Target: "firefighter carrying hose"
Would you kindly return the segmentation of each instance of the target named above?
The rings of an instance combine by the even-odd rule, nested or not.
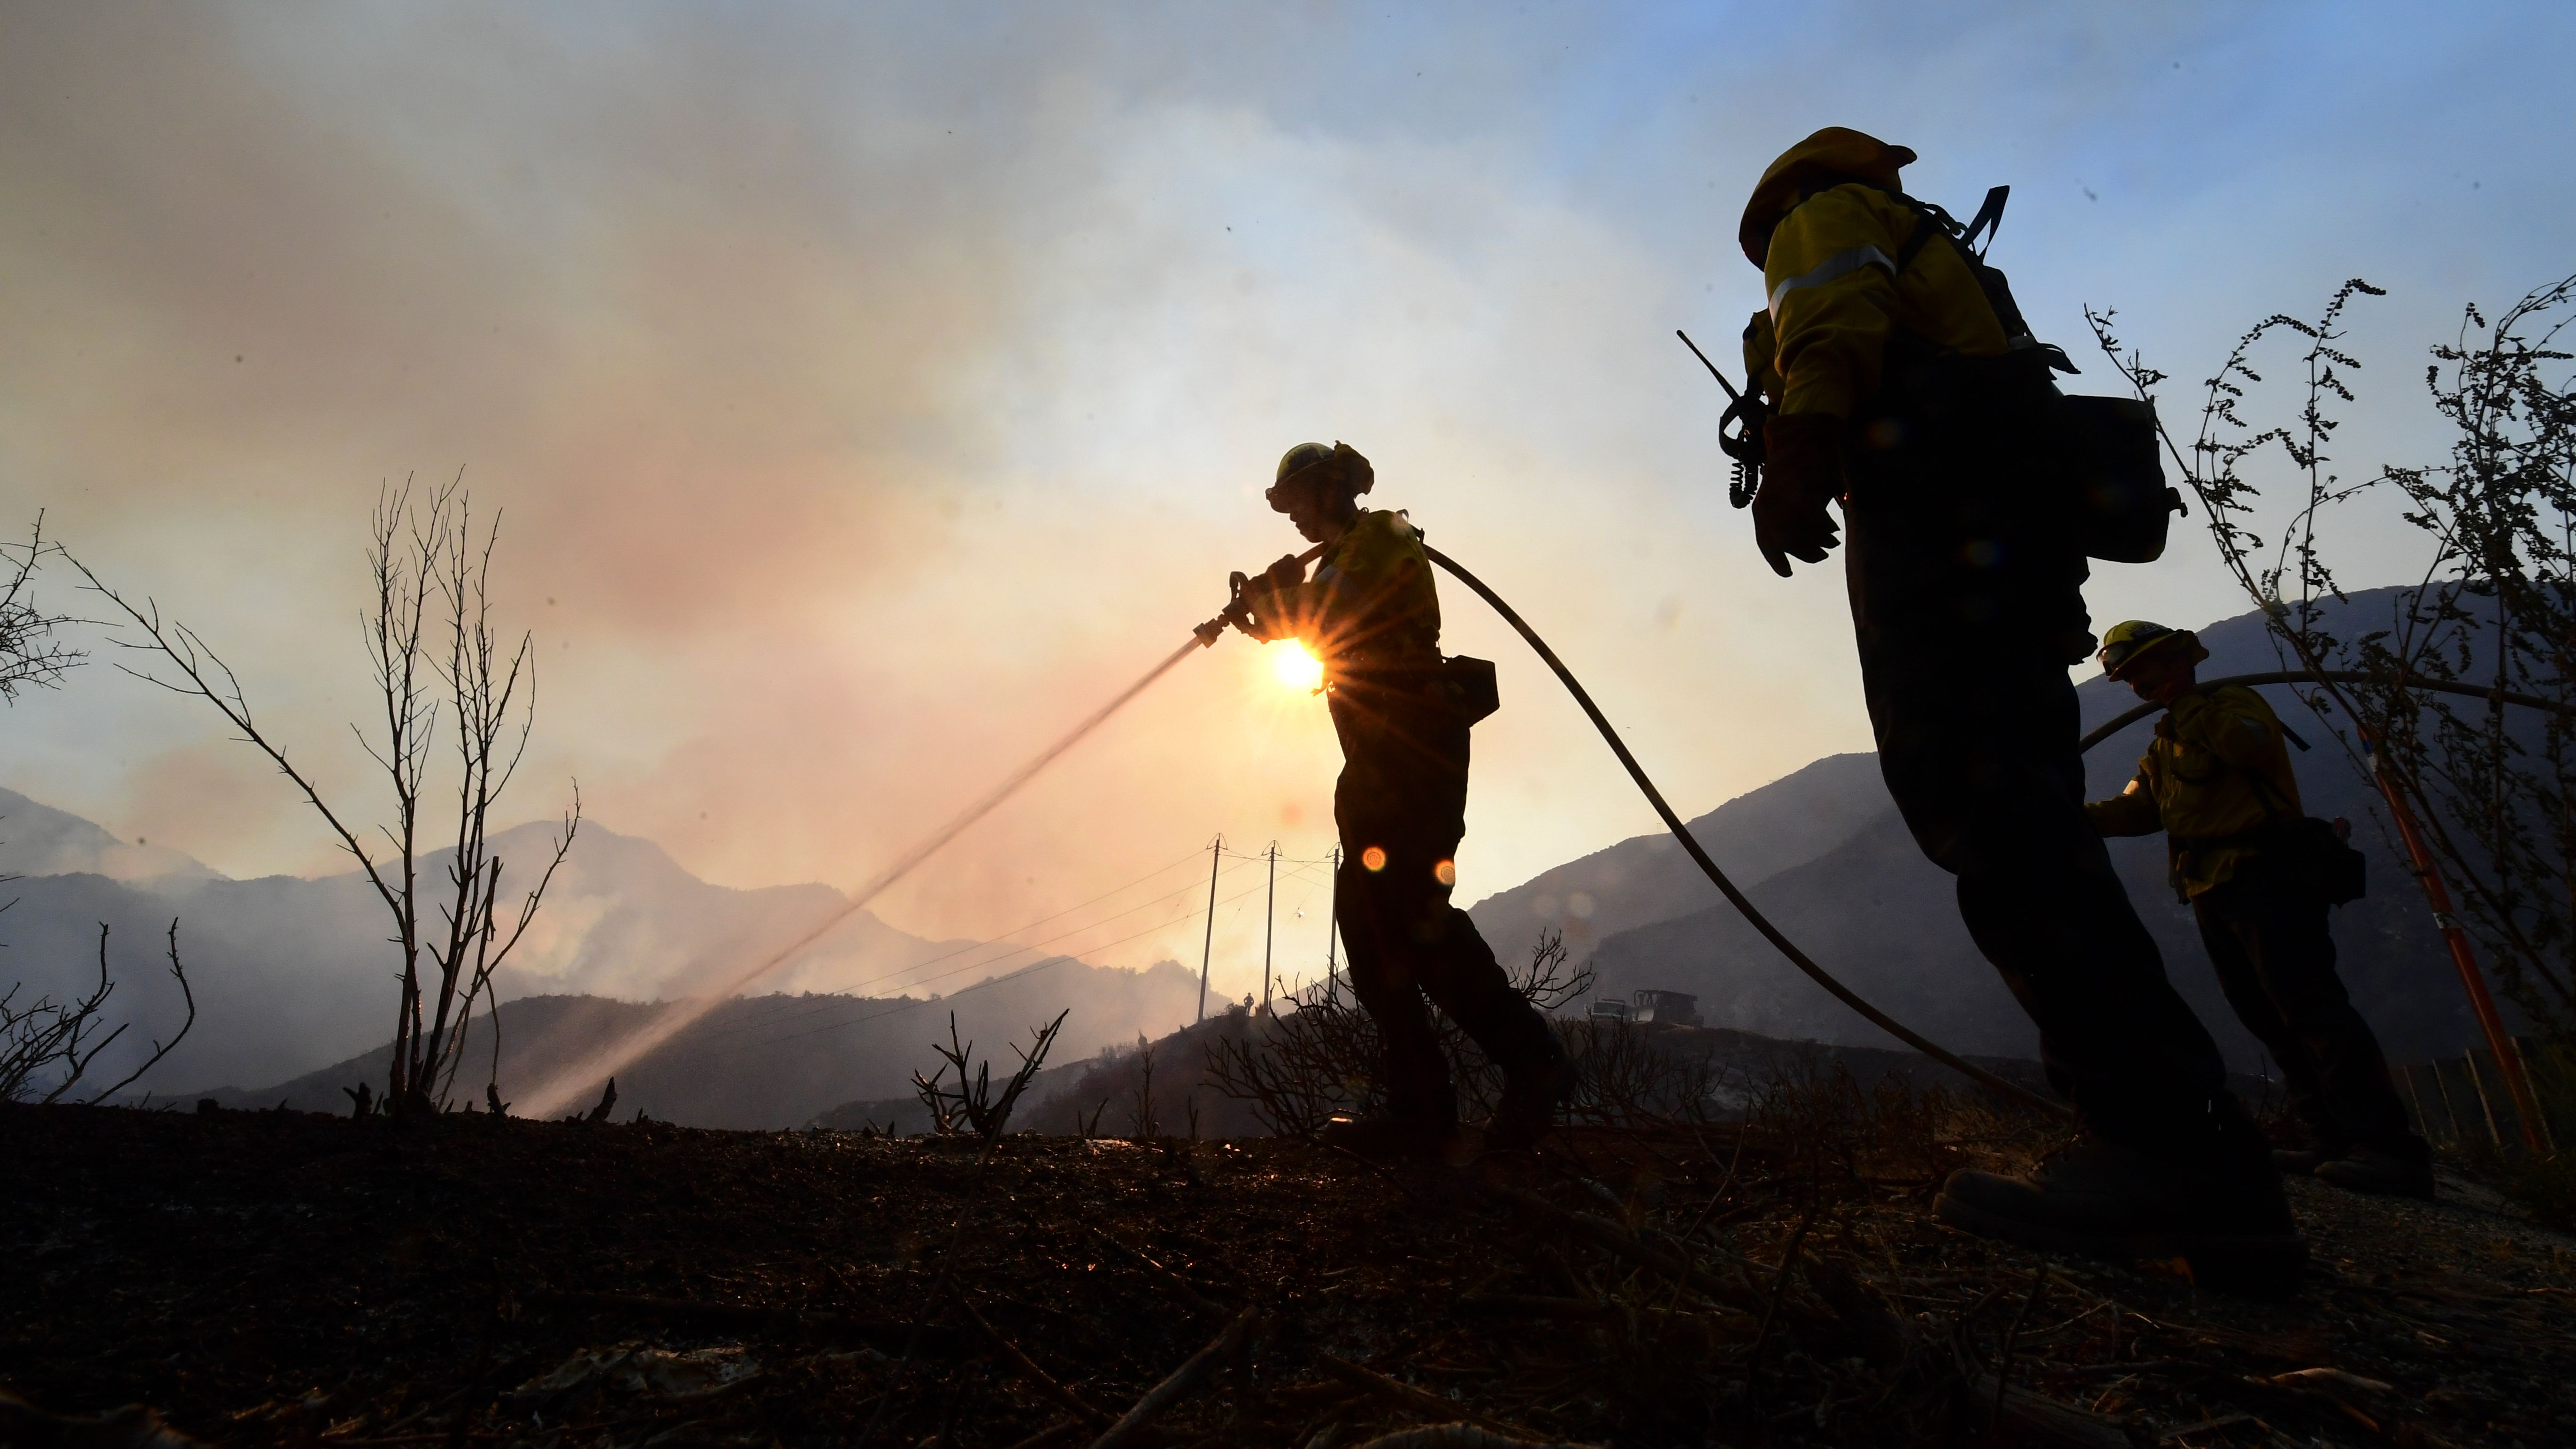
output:
[[[1820,564],[1838,539],[1828,504],[1839,500],[1850,536],[1846,572],[1867,704],[1888,788],[1925,855],[1955,876],[1960,911],[1972,937],[2037,1026],[2048,1079],[2078,1107],[2085,1134],[2025,1178],[1962,1170],[1945,1183],[1935,1214],[1955,1227],[2051,1249],[2224,1259],[2257,1273],[2295,1269],[2305,1253],[2262,1138],[2227,1088],[2215,1042],[2176,992],[2085,811],[2076,697],[2067,670],[2093,649],[2081,590],[2089,568],[2065,521],[2067,484],[2051,425],[2061,353],[2033,341],[2002,284],[1943,215],[1902,194],[1898,172],[1915,154],[1850,129],[1826,128],[1780,156],[1755,186],[1739,230],[1744,254],[1763,271],[1767,307],[1746,330],[1746,361],[1771,401],[1754,521],[1761,554],[1784,577],[1793,559]]]
[[[2340,895],[2309,862],[2319,851],[2298,830],[2305,819],[2280,720],[2258,693],[2241,685],[2202,691],[2194,667],[2209,654],[2192,632],[2131,620],[2108,630],[2099,656],[2109,678],[2129,684],[2139,698],[2168,706],[2136,774],[2122,795],[2085,806],[2103,836],[2168,834],[2172,883],[2190,904],[2222,989],[2241,1020],[2279,1062],[2293,1107],[2314,1137],[2315,1148],[2273,1153],[2283,1171],[2306,1172],[2349,1190],[2431,1198],[2430,1146],[2411,1130],[2380,1046],[2340,981],[2326,910]]]
[[[1246,585],[1231,618],[1256,640],[1298,638],[1324,665],[1328,708],[1345,760],[1333,801],[1344,858],[1336,889],[1352,987],[1374,1021],[1383,1045],[1385,1116],[1337,1127],[1342,1145],[1386,1155],[1440,1155],[1458,1138],[1455,1091],[1427,1007],[1435,1004],[1506,1072],[1506,1092],[1483,1142],[1488,1149],[1527,1146],[1571,1087],[1572,1070],[1545,1019],[1516,991],[1467,914],[1450,903],[1466,798],[1470,725],[1492,708],[1490,666],[1441,658],[1435,581],[1418,533],[1400,511],[1362,511],[1356,500],[1374,485],[1369,461],[1346,444],[1307,443],[1287,452],[1265,497],[1321,550],[1311,579],[1297,557],[1284,558]]]

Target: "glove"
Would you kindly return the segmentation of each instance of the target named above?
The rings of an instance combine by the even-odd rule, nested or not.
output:
[[[1788,557],[1821,564],[1838,541],[1838,529],[1825,504],[1845,491],[1839,440],[1843,420],[1819,413],[1769,417],[1764,429],[1764,459],[1760,486],[1751,506],[1757,544],[1768,565],[1783,578],[1791,575]]]
[[[1298,557],[1291,555],[1280,558],[1266,570],[1262,582],[1267,592],[1276,593],[1292,590],[1305,581],[1305,565]]]

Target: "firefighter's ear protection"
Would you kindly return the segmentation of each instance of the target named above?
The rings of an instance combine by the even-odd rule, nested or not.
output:
[[[1282,458],[1274,484],[1263,495],[1274,511],[1285,513],[1288,509],[1279,491],[1295,479],[1317,482],[1337,477],[1346,482],[1353,497],[1370,492],[1374,481],[1373,467],[1365,457],[1346,443],[1337,441],[1329,450],[1316,443],[1300,444]]]
[[[1367,458],[1346,443],[1337,440],[1331,455],[1332,461],[1341,468],[1351,494],[1355,497],[1370,492],[1374,482],[1373,467]]]

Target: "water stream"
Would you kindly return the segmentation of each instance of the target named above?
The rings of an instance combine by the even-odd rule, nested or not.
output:
[[[706,994],[685,1000],[628,1036],[562,1066],[514,1105],[521,1116],[544,1118],[564,1111],[594,1094],[602,1082],[677,1035],[754,982],[798,955],[898,882],[969,827],[1002,804],[1201,645],[1195,636],[1034,758],[850,895],[846,904],[792,943],[738,970]]]

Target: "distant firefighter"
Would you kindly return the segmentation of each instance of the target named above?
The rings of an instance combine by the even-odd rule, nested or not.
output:
[[[2198,688],[2195,666],[2208,655],[2193,633],[2145,621],[2126,621],[2108,630],[2100,656],[2108,676],[2168,709],[2124,794],[2085,807],[2105,837],[2167,833],[2173,887],[2190,905],[2224,993],[2242,1021],[2279,1063],[2293,1107],[2312,1134],[2314,1148],[2275,1152],[2276,1164],[2357,1191],[2431,1197],[2430,1146],[2411,1130],[2381,1048],[2339,979],[2327,908],[2359,893],[2350,849],[2305,816],[2280,720],[2250,687]]]
[[[2002,189],[1967,227],[1901,192],[1898,172],[1915,154],[1850,129],[1826,128],[1779,156],[1753,189],[1738,234],[1768,299],[1745,332],[1745,361],[1770,404],[1752,513],[1763,558],[1785,577],[1793,559],[1820,564],[1839,539],[1828,505],[1838,501],[1851,539],[1845,568],[1867,703],[1888,789],[1926,856],[1956,877],[1959,908],[1972,937],[2036,1024],[2049,1081],[2077,1105],[2085,1134],[2025,1178],[1961,1170],[1935,1201],[1943,1222],[2047,1249],[2223,1258],[2254,1272],[2293,1271],[2306,1254],[2261,1136],[2229,1092],[2216,1044],[2175,990],[2085,811],[2076,699],[2067,671],[2094,648],[2082,593],[2088,555],[2124,556],[2077,531],[2063,430],[2072,404],[2053,384],[2064,354],[2033,340],[2006,286],[1970,243],[2001,211]],[[2151,509],[2152,549],[2162,547],[2162,514]]]
[[[1308,540],[1322,545],[1311,579],[1297,557],[1284,558],[1245,586],[1236,623],[1256,639],[1298,638],[1323,664],[1328,707],[1345,759],[1333,802],[1344,857],[1336,889],[1352,987],[1377,1026],[1384,1048],[1385,1116],[1337,1129],[1345,1145],[1396,1155],[1437,1155],[1458,1138],[1455,1087],[1437,1042],[1426,999],[1459,1025],[1506,1073],[1506,1092],[1484,1139],[1487,1147],[1521,1147],[1535,1140],[1572,1084],[1572,1070],[1545,1019],[1518,994],[1466,912],[1451,905],[1456,850],[1463,836],[1471,725],[1494,707],[1491,665],[1443,658],[1439,650],[1440,617],[1432,570],[1418,534],[1401,511],[1362,511],[1356,500],[1373,486],[1373,467],[1349,445],[1307,443],[1284,455],[1266,497]]]

